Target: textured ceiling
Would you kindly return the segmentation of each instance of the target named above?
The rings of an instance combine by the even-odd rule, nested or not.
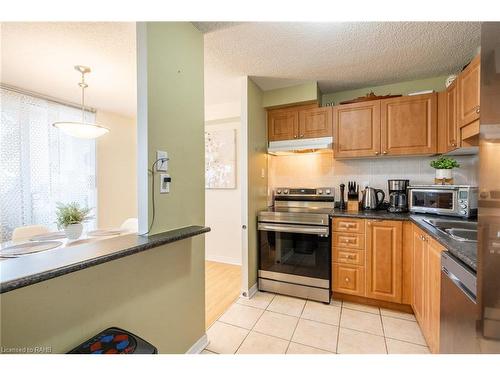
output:
[[[92,72],[85,77],[90,87],[86,90],[86,101],[88,105],[100,109],[130,116],[136,115],[136,44],[135,23],[71,23],[1,23],[1,82],[69,101],[80,102],[80,91],[77,83],[80,79],[80,74],[73,69],[74,64],[91,66]]]
[[[324,23],[252,22],[235,24],[213,23],[198,23],[197,27],[205,32],[205,56],[206,72],[218,71],[218,77],[254,76],[255,81],[264,91],[288,85],[287,80],[317,80],[323,93],[430,77],[451,73],[462,67],[474,54],[480,43],[480,24],[468,22],[372,22]],[[210,79],[206,92],[217,100],[225,100],[221,87],[223,83],[218,81],[217,91],[210,89]]]

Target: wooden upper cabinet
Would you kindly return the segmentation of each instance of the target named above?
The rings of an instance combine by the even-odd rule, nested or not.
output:
[[[381,150],[383,155],[408,155],[433,154],[437,152],[437,93],[423,95],[409,96],[381,100]]]
[[[337,106],[333,108],[333,126],[334,130],[335,158],[372,157],[376,156],[380,154],[380,101],[373,101]]]
[[[298,111],[292,111],[278,110],[274,111],[268,111],[268,141],[279,141],[288,140],[292,139],[297,138],[298,127],[299,121],[299,116]]]
[[[458,91],[457,86],[457,81],[455,80],[445,91],[446,104],[445,115],[446,113],[445,121],[446,127],[446,131],[447,151],[453,150],[457,148],[459,142],[458,129],[457,112],[458,114],[457,104],[458,100],[457,95]]]
[[[480,117],[480,55],[477,55],[458,77],[458,119],[460,127],[465,126],[476,120]]]
[[[309,138],[328,137],[332,136],[332,107],[320,107],[318,108],[307,109],[299,112],[299,125],[298,138]]]
[[[397,303],[402,303],[402,221],[382,221],[368,220],[366,232],[367,234],[366,259],[366,297]]]

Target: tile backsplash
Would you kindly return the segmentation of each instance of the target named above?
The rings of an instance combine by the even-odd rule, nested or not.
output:
[[[433,184],[435,171],[429,164],[436,157],[402,157],[370,159],[335,160],[331,153],[312,153],[310,154],[268,156],[269,188],[269,195],[275,187],[324,187],[331,186],[335,187],[336,200],[339,193],[339,185],[348,181],[356,181],[362,190],[366,185],[385,190],[387,197],[387,179],[409,179],[411,184]],[[454,184],[463,184],[478,185],[478,155],[472,156],[454,156],[462,167],[453,170]]]

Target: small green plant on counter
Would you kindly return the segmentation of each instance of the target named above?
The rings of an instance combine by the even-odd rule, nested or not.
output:
[[[430,166],[436,169],[449,169],[458,168],[461,166],[460,165],[455,159],[443,156],[442,156],[436,160],[431,161]]]
[[[91,208],[85,207],[81,207],[77,202],[73,202],[68,204],[57,203],[56,214],[57,220],[56,222],[59,229],[67,227],[68,225],[81,223],[91,218],[90,214]]]

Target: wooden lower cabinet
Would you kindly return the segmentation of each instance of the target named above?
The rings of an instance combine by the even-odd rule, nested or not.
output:
[[[336,263],[333,263],[333,277],[332,288],[334,291],[346,294],[350,294],[360,296],[365,296],[365,271],[363,267],[352,265]]]
[[[402,221],[380,220],[368,220],[366,230],[366,297],[386,301],[398,303],[402,302]]]
[[[417,320],[422,330],[423,334],[432,353],[439,353],[440,313],[441,270],[441,255],[444,249],[440,244],[431,238],[422,230],[414,226],[414,234],[413,241],[414,245],[413,270],[413,297],[412,306]]]

